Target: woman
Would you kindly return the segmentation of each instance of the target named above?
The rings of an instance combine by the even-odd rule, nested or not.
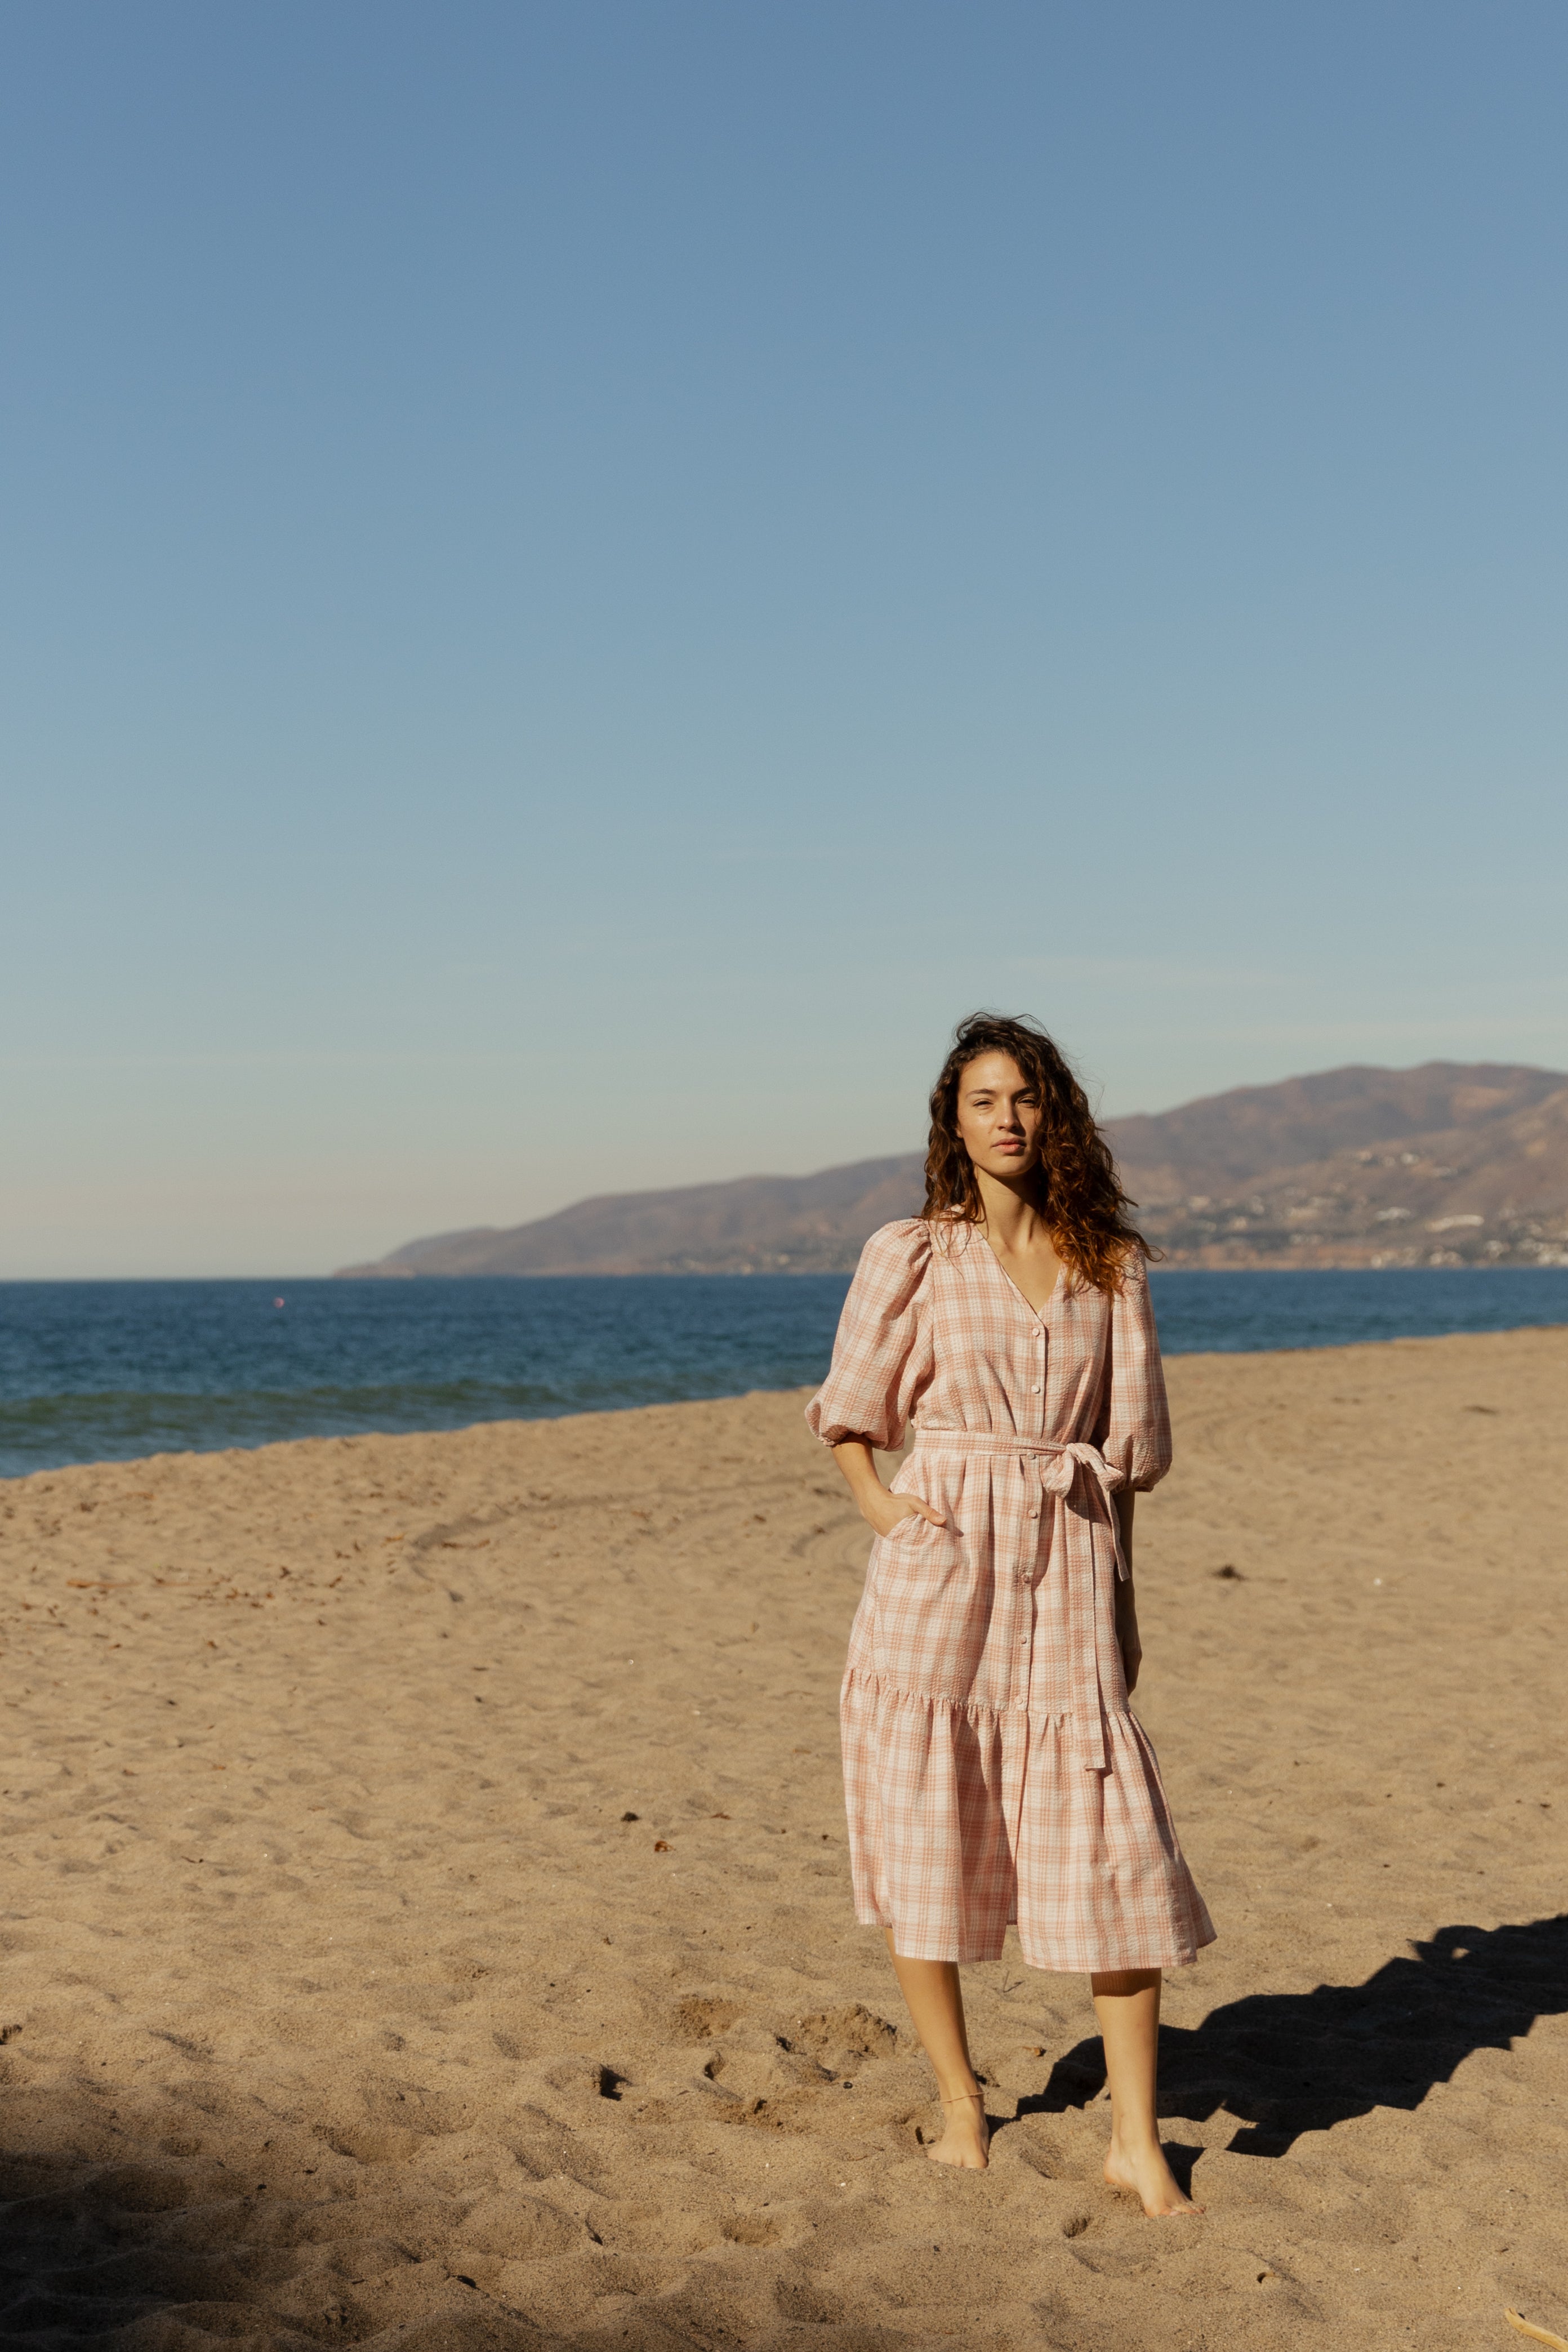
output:
[[[958,1964],[998,1958],[1011,1920],[1030,1966],[1090,1973],[1112,2102],[1105,2179],[1158,2217],[1196,2210],[1173,2178],[1157,2137],[1155,2070],[1162,1968],[1191,1962],[1215,1933],[1174,1836],[1152,1746],[1128,1706],[1141,1656],[1131,1574],[1132,1501],[1170,1466],[1169,1423],[1141,1239],[1084,1093],[1049,1037],[1028,1022],[979,1013],[963,1022],[932,1094],[925,1210],[876,1232],[864,1248],[838,1329],[830,1375],[806,1412],[876,1535],[842,1689],[842,1731],[857,1916],[884,1928],[903,1996],[939,2081],[945,2128],[929,2153],[940,2162],[983,2169],[989,2138],[966,2039]],[[916,1444],[889,1489],[878,1475],[873,1449],[897,1449],[913,1420]]]

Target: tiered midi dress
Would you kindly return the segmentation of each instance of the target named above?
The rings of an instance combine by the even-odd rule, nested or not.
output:
[[[852,1437],[896,1450],[912,1423],[916,1442],[892,1483],[945,1511],[943,1528],[914,1514],[873,1544],[840,1699],[851,1864],[858,1919],[891,1929],[902,1956],[963,1962],[997,1958],[1013,1921],[1027,1964],[1052,1971],[1161,1968],[1191,1962],[1215,1933],[1175,1835],[1152,1744],[1130,1707],[1115,1627],[1115,1579],[1125,1572],[1110,1496],[1124,1484],[1150,1489],[1170,1466],[1169,1416],[1144,1265],[1134,1256],[1113,1297],[1063,1271],[1044,1309],[1032,1310],[980,1234],[958,1220],[903,1219],[868,1241],[841,1317],[829,1377],[806,1411],[811,1429],[827,1445]]]

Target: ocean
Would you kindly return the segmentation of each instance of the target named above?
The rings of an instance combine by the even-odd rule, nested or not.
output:
[[[0,1283],[0,1475],[174,1450],[245,1447],[306,1436],[452,1428],[498,1419],[547,1417],[816,1383],[826,1369],[847,1275],[372,1280]],[[1154,1271],[1151,1280],[1166,1353],[1307,1348],[1568,1322],[1568,1269],[1415,1269],[1363,1271]]]

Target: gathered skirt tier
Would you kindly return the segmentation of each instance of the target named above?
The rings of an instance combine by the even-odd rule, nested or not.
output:
[[[1151,1741],[1131,1711],[1107,1716],[1108,1768],[1084,1770],[1068,1717],[964,1705],[889,1690],[852,1669],[842,1685],[841,1719],[850,1857],[858,1920],[893,1929],[894,1948],[904,1957],[972,1963],[1000,1958],[1008,1924],[1016,1924],[1024,1961],[1046,1971],[1090,1971],[1187,1965],[1215,1933],[1174,1835]]]

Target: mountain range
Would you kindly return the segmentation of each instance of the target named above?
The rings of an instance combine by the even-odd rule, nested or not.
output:
[[[1105,1124],[1141,1228],[1169,1264],[1209,1266],[1568,1264],[1568,1074],[1521,1066],[1435,1063],[1405,1071],[1357,1066],[1203,1098],[1162,1114],[1129,1116]],[[342,1269],[344,1277],[847,1270],[875,1227],[921,1207],[923,1154],[911,1151],[795,1177],[766,1176],[586,1199],[552,1215],[510,1228],[480,1227],[413,1241],[377,1261]]]

